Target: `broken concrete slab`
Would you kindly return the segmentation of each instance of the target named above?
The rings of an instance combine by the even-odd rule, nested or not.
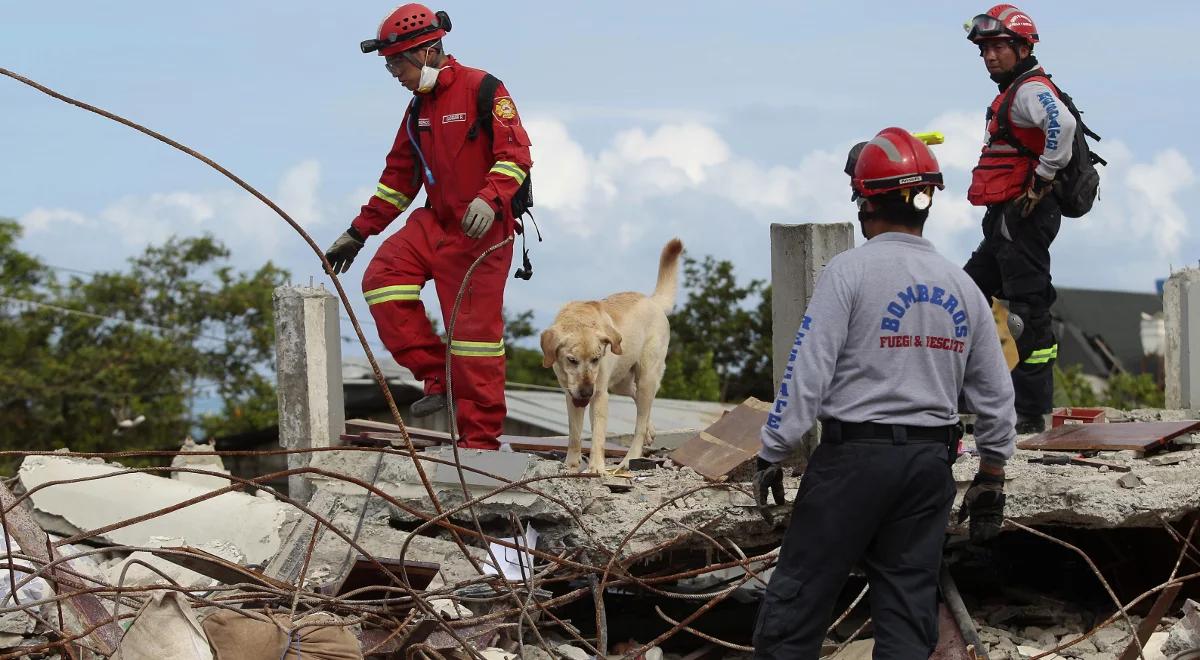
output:
[[[319,454],[312,459],[315,467],[369,481],[379,464],[376,486],[411,509],[433,516],[435,511],[411,459],[403,455],[385,455],[380,463],[378,454],[360,451],[337,451]],[[481,521],[508,520],[511,512],[523,517],[566,523],[571,517],[560,506],[528,490],[513,489],[500,493],[477,505],[474,511]],[[563,462],[544,460],[524,454],[459,449],[461,455],[484,471],[491,472],[498,467],[507,471],[506,477],[515,480],[563,474]],[[425,460],[423,467],[444,510],[457,507],[466,501],[454,467]],[[572,504],[577,509],[584,505],[591,479],[572,478],[535,482],[531,487]],[[334,479],[313,479],[321,482],[321,489],[330,494],[341,493],[356,507],[364,492],[360,486]],[[450,448],[439,447],[420,452],[420,456],[430,456],[445,461],[454,460]],[[392,516],[397,522],[407,524],[417,522],[419,518],[396,506]],[[469,486],[471,499],[481,496],[498,486]],[[463,511],[451,517],[458,522],[471,521],[471,513]],[[468,480],[487,479],[479,475],[463,471]]]
[[[220,456],[212,455],[194,455],[197,453],[214,451],[214,446],[207,444],[198,444],[190,437],[185,439],[180,449],[180,453],[173,457],[171,467],[196,469],[229,474]],[[186,483],[212,490],[223,488],[230,484],[230,480],[218,476],[188,472],[172,472],[170,478]]]
[[[54,456],[30,456],[23,461],[19,471],[20,482],[28,490],[52,482],[102,477],[83,482],[56,484],[34,492],[31,498],[36,509],[61,517],[80,530],[96,529],[166,508],[211,493],[207,488],[145,473],[122,473],[125,468],[101,462]],[[239,492],[228,492],[135,524],[110,531],[102,537],[116,544],[143,546],[154,536],[182,537],[188,545],[199,546],[212,541],[224,541],[235,545],[250,563],[266,562],[278,551],[281,531],[289,505]]]
[[[106,572],[106,582],[113,585],[130,586],[143,586],[168,584],[172,581],[181,586],[189,588],[204,588],[217,584],[218,580],[187,568],[174,561],[147,551],[136,551],[110,565]],[[246,559],[239,550],[231,544],[218,542],[203,545],[198,549],[235,564],[242,564]],[[147,547],[169,548],[181,545],[182,539],[153,539],[147,543]],[[145,563],[158,571],[147,568]]]
[[[1006,516],[1025,525],[1059,525],[1102,528],[1117,527],[1161,527],[1160,515],[1169,520],[1177,520],[1200,507],[1200,461],[1190,461],[1175,465],[1155,466],[1144,460],[1113,457],[1107,460],[1134,467],[1138,476],[1146,483],[1134,488],[1122,488],[1116,484],[1116,472],[1029,463],[1028,458],[1038,456],[1035,452],[1019,449],[1006,466]],[[966,490],[979,465],[978,457],[963,453],[952,467],[960,495]]]

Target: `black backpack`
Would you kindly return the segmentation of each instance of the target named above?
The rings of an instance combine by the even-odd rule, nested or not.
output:
[[[481,131],[485,132],[489,141],[494,139],[493,125],[490,121],[495,94],[502,81],[490,74],[485,74],[478,89],[476,118],[468,130],[467,137],[470,141],[476,139]],[[512,198],[511,206],[512,218],[517,219],[528,213],[533,204],[532,178],[530,172]],[[422,95],[416,94],[412,100],[409,112],[410,121],[416,124],[421,106]],[[522,224],[518,222],[518,234],[523,230]],[[416,176],[421,176],[418,169]]]
[[[1052,82],[1052,87],[1076,121],[1077,127],[1073,140],[1072,156],[1068,164],[1057,173],[1054,184],[1054,193],[1058,200],[1062,215],[1077,219],[1090,211],[1098,195],[1100,180],[1096,165],[1107,165],[1106,161],[1090,149],[1087,137],[1100,142],[1102,138],[1085,125],[1079,111],[1070,96]],[[1029,78],[1036,76],[1052,77],[1039,69],[1034,69],[1023,74],[1013,81],[1007,90],[998,111],[998,132],[991,140],[1001,139],[1008,144],[1014,146],[1021,155],[1036,159],[1037,155],[1018,140],[1012,133],[1009,118],[1012,103],[1019,86]]]

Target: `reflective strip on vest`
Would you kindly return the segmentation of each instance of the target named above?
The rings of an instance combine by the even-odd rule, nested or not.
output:
[[[490,173],[499,173],[510,177],[517,181],[518,184],[523,184],[527,176],[526,172],[514,162],[506,161],[497,161],[490,170]]]
[[[385,302],[394,301],[415,301],[420,300],[420,295],[421,285],[391,285],[363,292],[364,296],[369,306]]]
[[[503,340],[496,342],[482,342],[474,341],[452,340],[450,348],[451,354],[464,357],[500,357],[505,355],[505,349]]]
[[[1057,358],[1058,345],[1056,344],[1051,347],[1034,351],[1024,362],[1028,364],[1042,364],[1047,363]]]
[[[411,199],[405,195],[379,182],[375,194],[375,196],[391,204],[396,207],[402,212],[411,204]]]

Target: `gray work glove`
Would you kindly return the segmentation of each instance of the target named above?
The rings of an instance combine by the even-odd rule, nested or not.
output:
[[[758,510],[768,525],[773,525],[774,521],[767,504],[767,494],[770,490],[776,505],[781,505],[786,503],[783,480],[783,469],[780,464],[770,462],[760,457],[756,457],[757,470],[753,477],[752,483]]]
[[[335,275],[347,272],[355,257],[365,244],[365,240],[357,230],[351,227],[337,238],[324,255],[329,262]]]
[[[1041,200],[1052,190],[1053,180],[1047,180],[1035,174],[1030,185],[1014,202],[1022,218],[1028,217]]]
[[[495,212],[485,200],[477,197],[470,204],[462,220],[462,227],[466,235],[473,239],[477,239],[485,235],[494,222]]]
[[[977,543],[987,542],[997,536],[1003,523],[1005,498],[1003,476],[977,472],[970,487],[966,492],[958,516],[958,523],[961,524],[970,517],[970,537],[972,542]]]

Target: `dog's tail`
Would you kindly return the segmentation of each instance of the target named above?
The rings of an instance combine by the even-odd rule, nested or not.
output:
[[[673,238],[664,247],[660,256],[659,268],[656,286],[650,299],[667,314],[672,312],[676,301],[678,282],[679,261],[683,248],[682,242],[677,238]]]

